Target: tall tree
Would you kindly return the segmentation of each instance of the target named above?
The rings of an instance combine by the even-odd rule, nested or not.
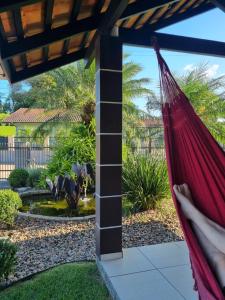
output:
[[[7,101],[10,101],[14,111],[20,107],[40,107],[48,109],[57,108],[64,108],[77,111],[83,118],[84,122],[90,122],[90,115],[93,115],[95,102],[95,66],[93,63],[88,70],[84,68],[84,62],[78,62],[46,73],[27,80],[25,82],[14,85]],[[151,90],[147,87],[150,81],[149,78],[139,78],[138,76],[142,69],[140,65],[129,60],[129,55],[124,55],[123,76],[123,84],[124,126],[127,129],[131,123],[133,127],[140,120],[140,111],[134,103],[133,100],[138,97],[146,97],[151,94]]]
[[[219,142],[225,145],[225,79],[225,75],[219,76],[210,77],[208,73],[209,66],[206,64],[200,64],[191,70],[182,75],[177,77],[176,79],[181,88],[188,98],[192,104],[195,110],[205,124],[213,135],[217,140]],[[154,110],[160,110],[160,104],[159,97],[155,96],[151,96],[148,100],[147,105],[147,110],[150,112]]]

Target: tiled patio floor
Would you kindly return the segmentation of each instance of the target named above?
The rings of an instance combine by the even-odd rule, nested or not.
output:
[[[188,252],[185,242],[175,242],[169,243],[139,247],[124,249],[124,255],[123,259],[98,262],[99,268],[114,299],[119,300],[196,300],[198,299],[197,294],[193,289],[193,281],[190,266]]]

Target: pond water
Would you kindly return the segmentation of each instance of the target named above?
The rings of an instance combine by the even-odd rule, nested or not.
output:
[[[37,214],[47,216],[63,216],[61,217],[84,216],[91,215],[95,214],[95,200],[92,195],[88,195],[86,199],[79,201],[78,208],[75,210],[71,210],[68,206],[66,199],[63,199],[55,201],[51,196],[41,195],[33,195],[35,196],[23,197],[22,198],[23,205],[20,209],[21,212],[28,212],[33,214]]]

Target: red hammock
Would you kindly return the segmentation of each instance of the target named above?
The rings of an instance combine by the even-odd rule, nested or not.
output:
[[[155,48],[159,64],[160,74],[161,92],[163,101],[162,108],[167,161],[171,190],[174,201],[189,250],[193,273],[200,300],[225,300],[224,296],[215,276],[212,271],[202,251],[190,225],[177,204],[176,198],[172,188],[174,184],[178,184],[187,183],[190,187],[196,207],[208,217],[225,228],[225,153],[196,114],[193,108],[185,95],[181,90],[172,75],[167,65],[156,46]]]

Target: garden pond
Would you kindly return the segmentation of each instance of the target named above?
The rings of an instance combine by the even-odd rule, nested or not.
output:
[[[87,195],[87,199],[80,199],[77,209],[73,210],[69,208],[66,199],[55,200],[49,195],[32,195],[28,196],[21,196],[22,201],[23,205],[19,210],[22,212],[27,212],[33,214],[41,215],[45,216],[70,217],[81,217],[95,214],[95,200],[92,195]]]

